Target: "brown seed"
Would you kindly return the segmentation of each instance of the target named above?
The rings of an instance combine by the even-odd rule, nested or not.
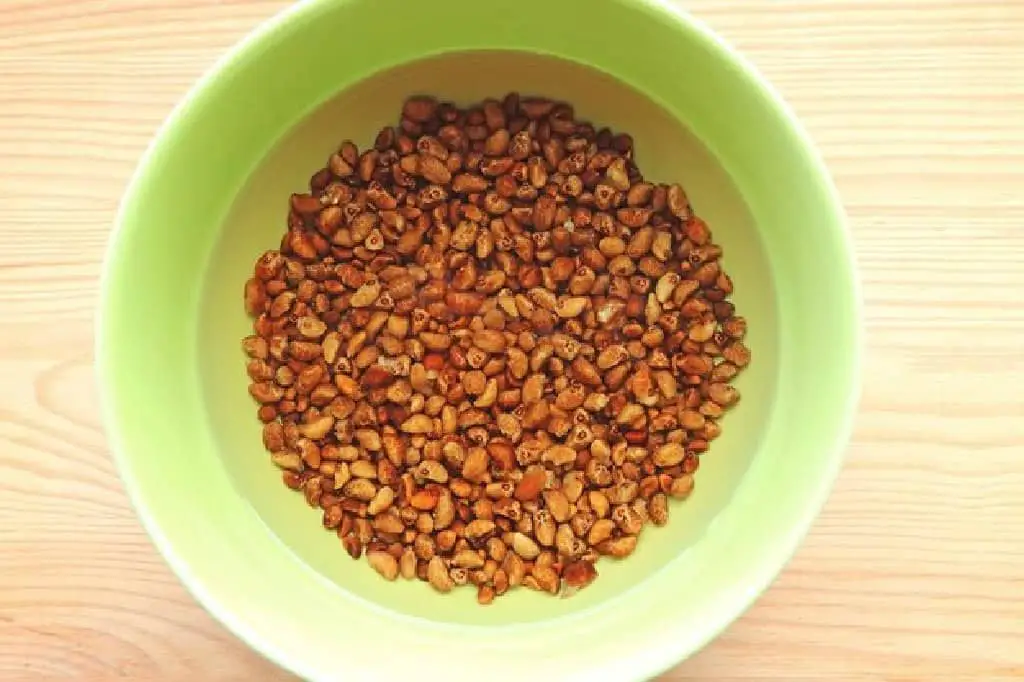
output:
[[[344,494],[350,497],[366,502],[370,501],[377,495],[377,486],[369,480],[364,478],[354,478],[347,483],[343,489]]]
[[[542,461],[553,466],[564,466],[575,462],[576,458],[576,452],[574,449],[564,445],[553,445],[545,450],[542,455]]]
[[[398,561],[389,553],[385,551],[370,551],[366,553],[367,559],[371,567],[387,580],[392,581],[398,577],[399,571]]]
[[[528,405],[540,401],[544,394],[546,386],[546,378],[543,374],[537,373],[528,377],[523,385],[522,394],[523,403]]]
[[[662,467],[670,467],[675,466],[682,462],[686,454],[686,451],[683,445],[679,443],[671,442],[661,446],[652,454],[652,460],[655,465]]]
[[[316,440],[320,439],[327,435],[333,428],[335,423],[335,418],[329,415],[325,415],[316,419],[309,423],[298,426],[299,433],[305,438]]]
[[[429,560],[427,570],[427,579],[431,586],[439,592],[444,593],[450,592],[455,586],[454,582],[443,560],[440,556],[435,556]]]
[[[312,316],[302,316],[296,322],[296,326],[300,334],[307,338],[316,339],[323,335],[327,329],[326,324],[317,318]]]
[[[514,449],[510,443],[495,439],[491,439],[488,443],[486,447],[487,452],[491,458],[495,467],[500,471],[505,472],[511,471],[515,465],[515,453]],[[512,417],[513,421],[516,418]]]
[[[662,526],[666,524],[668,520],[668,503],[667,498],[663,493],[658,493],[651,498],[648,508],[649,517],[655,525]]]
[[[682,187],[678,184],[674,184],[669,187],[667,195],[667,205],[672,214],[678,218],[686,220],[689,216],[689,201]]]
[[[684,428],[691,431],[697,431],[703,429],[706,421],[704,415],[698,411],[692,410],[683,410],[680,415],[680,425]]]
[[[464,549],[456,553],[452,560],[453,565],[461,568],[470,569],[475,569],[483,567],[485,562],[484,558],[476,551],[468,549]]]
[[[716,403],[724,407],[732,405],[738,398],[738,393],[734,387],[724,383],[711,383],[708,388],[708,396]]]
[[[561,580],[557,573],[552,569],[547,567],[535,566],[531,574],[540,589],[554,595],[559,592]]]
[[[478,541],[485,538],[495,531],[496,526],[494,522],[484,519],[476,519],[467,524],[464,531],[466,538],[472,541]]]
[[[278,452],[280,453],[273,453],[271,457],[274,464],[283,469],[298,472],[303,469],[303,461],[300,455],[293,453]]]
[[[637,536],[632,535],[630,536],[623,536],[616,538],[607,540],[598,545],[597,550],[601,553],[616,558],[624,558],[632,554],[636,547],[637,541]]]
[[[689,496],[693,489],[694,485],[693,475],[685,474],[672,480],[669,490],[669,494],[673,497],[683,499]]]
[[[517,532],[512,535],[512,548],[515,553],[524,559],[529,560],[535,559],[540,552],[540,548],[534,540],[524,533]]]
[[[588,494],[588,499],[592,512],[599,518],[604,518],[608,516],[610,512],[611,504],[606,494],[599,490],[591,490]]]
[[[399,563],[399,572],[402,577],[407,580],[411,580],[416,577],[417,563],[417,559],[415,553],[410,547],[406,547],[403,551]]]
[[[434,428],[433,420],[429,416],[417,413],[401,424],[401,428],[403,432],[413,434],[427,434],[432,432]]]
[[[523,560],[518,553],[514,551],[508,553],[503,563],[503,569],[507,576],[507,580],[510,587],[520,585],[525,575],[526,568]]]
[[[540,510],[534,513],[533,529],[536,541],[541,545],[547,547],[554,545],[557,526],[550,512],[546,510]]]
[[[492,603],[496,595],[496,587],[482,583],[478,589],[477,600],[480,605],[488,605]]]
[[[532,501],[538,498],[546,485],[547,479],[547,475],[543,468],[530,468],[523,476],[515,488],[514,497],[518,500],[522,502]]]
[[[563,578],[565,582],[565,586],[575,591],[582,589],[589,585],[597,576],[597,572],[592,562],[586,561],[576,561],[567,565],[563,571]]]
[[[602,370],[607,370],[626,360],[630,356],[623,345],[611,345],[602,350],[597,357],[596,363],[598,368]]]
[[[454,520],[456,511],[451,495],[447,490],[440,492],[434,508],[433,520],[435,529],[442,530],[450,526]]]
[[[462,476],[467,480],[473,482],[480,482],[487,473],[489,468],[489,460],[488,451],[481,447],[475,447],[469,449],[465,462],[462,468]]]
[[[471,315],[478,312],[484,301],[484,295],[479,293],[458,291],[450,291],[445,296],[445,303],[452,312],[458,315]]]
[[[407,118],[417,123],[426,123],[433,117],[438,107],[438,103],[434,98],[425,96],[410,97],[405,103],[402,112],[403,117]]]
[[[555,489],[544,491],[543,495],[547,509],[549,510],[554,520],[560,523],[566,522],[571,516],[571,509],[570,502],[563,491]]]
[[[596,545],[610,538],[616,527],[615,522],[607,518],[601,518],[596,520],[587,535],[587,542],[591,545]]]
[[[421,462],[417,465],[414,474],[417,479],[423,481],[429,481],[437,483],[444,483],[448,481],[449,475],[447,470],[444,465],[437,461],[428,459]]]
[[[386,510],[391,506],[395,498],[395,493],[393,489],[387,486],[383,486],[377,492],[374,498],[367,504],[367,514],[373,516],[377,515]]]
[[[500,331],[489,329],[484,329],[474,332],[472,338],[474,346],[490,353],[502,353],[506,347],[506,342],[505,335]]]
[[[419,157],[418,169],[420,174],[427,182],[439,185],[448,183],[451,179],[451,173],[444,162],[440,159],[427,153]]]
[[[560,318],[574,318],[580,315],[588,306],[590,301],[589,298],[581,296],[572,296],[559,299],[556,305],[556,311]]]
[[[438,504],[440,497],[439,491],[435,488],[425,488],[415,492],[409,500],[410,505],[417,510],[426,511],[433,510]]]

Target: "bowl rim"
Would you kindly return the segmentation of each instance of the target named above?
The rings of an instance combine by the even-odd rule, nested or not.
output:
[[[863,329],[863,295],[849,223],[838,191],[818,149],[788,103],[751,62],[701,20],[671,0],[641,0],[636,4],[648,6],[715,53],[715,57],[736,67],[745,86],[756,89],[777,112],[802,149],[821,184],[834,213],[849,281],[853,336],[850,340],[851,383],[842,406],[842,415],[827,452],[825,472],[811,492],[798,523],[792,524],[787,535],[779,539],[775,552],[749,571],[753,578],[723,614],[717,615],[688,651],[652,648],[632,660],[631,679],[642,680],[664,673],[714,640],[749,608],[782,571],[817,518],[837,479],[848,448],[862,391]],[[187,560],[179,554],[142,497],[122,439],[114,406],[113,369],[108,361],[106,319],[110,309],[111,281],[118,263],[122,233],[127,229],[125,211],[153,160],[192,104],[229,67],[246,56],[295,19],[333,0],[309,0],[286,7],[259,24],[213,63],[179,101],[159,127],[138,162],[122,196],[106,246],[100,278],[99,297],[94,328],[94,349],[101,416],[113,459],[130,502],[151,540],[183,585],[203,608],[255,651],[282,668],[308,679],[316,679],[317,673],[304,667],[302,660],[281,649],[225,607],[211,589],[192,573]]]

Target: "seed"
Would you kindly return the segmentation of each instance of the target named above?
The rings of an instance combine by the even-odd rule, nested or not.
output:
[[[601,553],[616,558],[624,558],[632,554],[636,547],[637,541],[637,536],[632,535],[630,536],[623,536],[616,538],[607,540],[598,545],[597,550]]]
[[[373,519],[372,528],[380,532],[390,533],[394,534],[401,533],[405,528],[404,524],[398,514],[393,511],[388,511],[377,516]]]
[[[435,505],[433,517],[435,529],[440,530],[447,528],[453,522],[455,515],[455,507],[451,496],[448,491],[442,491],[439,495]]]
[[[610,260],[607,267],[608,272],[614,276],[621,277],[628,277],[632,275],[636,272],[636,263],[628,256],[624,254],[615,257]]]
[[[448,471],[440,462],[432,460],[424,460],[417,466],[415,471],[418,479],[440,483],[444,483],[448,481],[449,477]]]
[[[651,498],[648,510],[649,517],[655,525],[662,526],[666,524],[668,520],[668,507],[667,498],[663,493],[658,493]]]
[[[587,542],[591,545],[596,545],[610,538],[616,527],[615,522],[607,518],[599,518],[592,526],[587,536]]]
[[[682,462],[686,454],[684,446],[679,443],[672,442],[659,447],[652,456],[652,460],[657,466],[664,467],[670,467],[675,466]]]
[[[564,492],[560,490],[553,489],[544,491],[543,495],[547,509],[549,510],[554,520],[560,523],[567,521],[571,516],[571,510],[570,503]]]
[[[682,187],[678,184],[674,184],[669,187],[667,195],[667,205],[672,214],[678,218],[685,219],[689,217],[689,201]]]
[[[302,316],[296,322],[296,326],[298,331],[303,337],[311,339],[316,339],[323,335],[327,329],[326,324],[317,318],[312,316]]]
[[[514,496],[518,501],[525,502],[535,500],[540,494],[546,485],[547,475],[543,469],[533,468],[526,473],[517,485],[515,489]]]
[[[386,510],[391,506],[395,498],[394,490],[388,486],[384,486],[378,490],[374,497],[367,506],[367,514],[373,516],[377,515]]]
[[[452,560],[452,564],[458,567],[468,569],[475,569],[480,568],[484,565],[485,561],[475,550],[466,549],[456,553]]]
[[[632,424],[643,416],[645,411],[642,405],[635,403],[629,403],[622,407],[616,416],[615,421],[620,424],[627,425]]]
[[[540,552],[540,550],[536,542],[526,534],[519,532],[515,532],[512,537],[512,548],[515,553],[524,559],[529,560],[535,559]]]
[[[387,580],[392,581],[396,579],[399,573],[399,568],[398,561],[389,553],[385,551],[371,551],[366,553],[367,559],[371,567]]]
[[[381,288],[379,282],[375,281],[371,281],[360,286],[350,299],[349,303],[352,307],[357,308],[367,307],[376,301],[380,294]]]
[[[465,462],[462,468],[462,476],[467,480],[473,482],[480,482],[489,469],[489,459],[487,450],[481,447],[476,447],[470,449],[466,457]]]
[[[424,434],[431,433],[434,427],[433,420],[426,415],[418,414],[411,417],[401,424],[401,428],[403,432],[411,434]]]
[[[377,487],[373,482],[365,478],[353,478],[344,486],[343,491],[345,495],[366,502],[372,501],[377,493]]]
[[[500,331],[488,329],[483,329],[475,332],[472,337],[473,343],[475,346],[490,353],[500,353],[504,351],[506,347],[506,340],[504,334]]]
[[[629,355],[624,346],[620,345],[612,345],[601,351],[597,357],[596,363],[598,368],[602,370],[607,370],[619,364],[627,359]]]
[[[617,525],[620,531],[628,535],[634,535],[640,532],[644,522],[644,518],[630,506],[624,504],[615,508],[612,512],[612,519]]]
[[[588,494],[588,499],[592,512],[599,518],[604,518],[608,516],[610,512],[611,504],[606,494],[599,490],[591,490]]]
[[[487,381],[483,390],[478,398],[473,405],[478,408],[484,408],[491,407],[497,401],[498,393],[498,384],[496,379],[492,378]]]
[[[493,533],[496,527],[495,523],[491,521],[483,519],[476,519],[465,526],[465,536],[472,541],[479,540],[488,536]]]
[[[677,478],[673,479],[670,486],[669,493],[672,497],[683,499],[689,496],[693,489],[694,485],[694,480],[691,474],[685,474]]]
[[[546,547],[554,545],[557,526],[550,512],[545,510],[540,510],[535,513],[534,518],[534,534],[537,542]]]
[[[335,422],[335,418],[329,415],[324,415],[307,424],[303,424],[298,427],[299,434],[305,438],[316,440],[323,438],[333,429]]]
[[[437,505],[440,499],[440,494],[436,488],[425,488],[415,492],[409,500],[410,505],[417,510],[426,511],[433,510]]]
[[[403,551],[399,563],[399,574],[405,579],[410,580],[416,578],[417,560],[416,555],[410,547],[406,547]]]
[[[576,453],[574,449],[564,445],[553,445],[545,450],[542,456],[542,461],[553,466],[562,466],[573,463],[576,459]]]
[[[592,562],[586,561],[576,561],[567,565],[562,573],[566,588],[574,592],[584,588],[590,584],[597,576],[597,572]]]
[[[684,410],[680,415],[680,425],[684,428],[691,431],[697,431],[704,428],[706,421],[704,416],[699,411],[691,410]]]
[[[515,453],[511,444],[497,439],[493,439],[488,442],[486,448],[487,452],[493,462],[494,466],[500,471],[505,472],[511,471],[515,465]]]
[[[562,318],[574,318],[580,315],[586,309],[589,304],[589,298],[581,296],[570,296],[558,300],[556,307],[557,314]]]
[[[523,560],[519,555],[513,551],[508,553],[502,565],[503,569],[507,576],[508,585],[511,587],[516,586],[521,584],[524,577],[526,568]]]
[[[713,383],[709,385],[708,394],[712,401],[724,407],[732,405],[738,399],[738,393],[734,387],[724,383]]]
[[[553,569],[546,567],[535,566],[531,575],[535,580],[539,589],[556,595],[559,591],[561,579]]]
[[[451,591],[455,585],[443,559],[439,556],[435,556],[429,560],[427,570],[427,580],[434,589],[442,593],[446,593]]]
[[[613,258],[626,252],[626,242],[622,239],[618,237],[604,237],[599,241],[598,246],[601,253],[608,258]]]
[[[496,595],[496,589],[494,586],[483,584],[478,589],[477,602],[482,605],[487,605],[492,603]]]
[[[272,454],[272,460],[274,464],[283,469],[297,472],[302,470],[303,466],[303,460],[299,454],[281,452]]]

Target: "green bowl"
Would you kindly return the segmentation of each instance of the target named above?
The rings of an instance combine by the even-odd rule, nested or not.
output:
[[[105,266],[96,352],[105,417],[120,473],[144,524],[168,562],[201,603],[249,644],[279,664],[308,679],[583,680],[644,679],[665,670],[709,641],[749,606],[788,560],[815,517],[838,470],[859,391],[859,299],[843,212],[827,172],[792,114],[753,69],[704,27],[669,3],[652,0],[521,0],[509,11],[478,0],[314,0],[297,5],[259,29],[213,69],[174,112],[141,163],[123,202]],[[301,190],[343,137],[369,145],[378,126],[394,120],[404,97],[420,91],[466,103],[512,90],[569,100],[581,117],[634,134],[639,163],[649,179],[681,182],[724,248],[738,308],[748,319],[753,363],[737,384],[744,396],[703,462],[692,498],[674,506],[669,526],[646,531],[635,555],[623,562],[601,561],[596,583],[569,600],[518,590],[483,609],[469,588],[442,597],[421,582],[385,583],[363,561],[353,562],[300,496],[286,489],[262,446],[239,341],[251,328],[242,305],[242,287],[259,253],[280,243],[289,193]]]

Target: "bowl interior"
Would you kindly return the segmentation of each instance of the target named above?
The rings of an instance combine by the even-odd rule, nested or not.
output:
[[[646,679],[702,646],[742,612],[780,570],[813,520],[839,467],[857,394],[859,324],[857,292],[842,211],[827,174],[790,112],[741,59],[667,0],[520,0],[512,12],[478,0],[306,0],[260,30],[208,75],[166,124],[126,192],[105,269],[97,334],[98,378],[114,457],[141,519],[171,566],[204,605],[254,647],[307,679],[438,678],[453,682],[483,679]],[[262,449],[238,344],[249,328],[242,309],[242,285],[257,254],[278,243],[287,200],[344,136],[366,145],[377,126],[394,119],[402,96],[416,90],[467,101],[513,89],[572,100],[580,115],[634,134],[642,167],[649,178],[682,181],[724,248],[739,311],[749,319],[753,364],[739,384],[744,400],[723,422],[724,434],[703,461],[692,500],[674,507],[668,528],[645,531],[637,555],[619,565],[604,560],[599,581],[570,601],[516,593],[487,610],[475,607],[469,590],[441,599],[419,584],[383,585],[363,562],[351,562],[301,498],[285,490]]]
[[[641,93],[598,71],[560,59],[513,52],[475,52],[433,57],[379,73],[336,95],[297,125],[266,155],[249,178],[220,229],[204,278],[197,350],[209,431],[216,440],[216,449],[237,489],[279,539],[317,572],[341,587],[384,607],[424,618],[466,623],[504,623],[541,620],[584,609],[624,592],[681,554],[705,531],[733,494],[757,449],[773,408],[777,374],[777,322],[771,273],[760,235],[739,190],[722,166],[685,126]],[[737,384],[744,399],[723,421],[723,435],[703,457],[694,494],[684,502],[673,502],[668,526],[646,529],[636,553],[626,561],[599,561],[600,579],[572,599],[554,599],[526,590],[515,590],[486,609],[475,604],[475,590],[465,589],[442,597],[421,581],[386,583],[363,561],[349,560],[336,536],[320,527],[321,511],[308,508],[301,495],[283,487],[279,472],[263,451],[255,408],[249,397],[239,339],[252,331],[239,299],[239,287],[251,274],[255,258],[281,241],[290,192],[308,191],[308,180],[345,136],[366,148],[382,125],[394,123],[410,88],[465,104],[505,93],[493,91],[495,82],[507,89],[572,101],[578,117],[634,134],[638,164],[650,181],[682,181],[698,213],[708,221],[725,252],[724,264],[734,279],[738,312],[748,317],[754,362]]]

